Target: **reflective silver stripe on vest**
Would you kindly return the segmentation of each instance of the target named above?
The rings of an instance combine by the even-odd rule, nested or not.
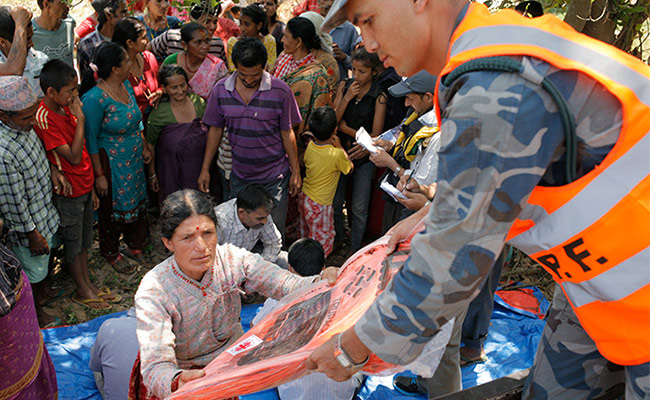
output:
[[[577,61],[618,83],[631,89],[642,103],[650,106],[650,83],[646,77],[611,58],[601,53],[580,45],[572,41],[557,35],[552,34],[537,28],[523,26],[501,25],[474,28],[463,33],[454,43],[450,52],[450,58],[464,51],[483,46],[494,45],[522,45],[538,47],[542,47],[556,53],[564,58]]]
[[[619,300],[629,295],[650,284],[650,248],[646,249],[627,259],[615,267],[604,272],[589,280],[580,283],[564,282],[561,284],[565,292],[575,307],[580,307],[596,301],[606,302]]]
[[[610,210],[643,179],[650,174],[650,133],[648,133],[609,167],[596,176],[587,186],[574,197],[550,215],[542,217],[535,226],[511,239],[510,244],[529,254],[534,254],[560,245],[586,229]],[[568,225],[565,221],[572,221]]]

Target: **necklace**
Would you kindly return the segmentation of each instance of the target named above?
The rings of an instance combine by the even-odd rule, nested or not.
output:
[[[175,262],[172,262],[172,272],[181,279],[185,282],[197,288],[202,291],[202,294],[204,297],[207,296],[205,289],[211,285],[212,281],[213,275],[211,271],[212,267],[208,270],[209,275],[209,280],[206,284],[202,286],[198,284],[195,280],[187,278],[178,272],[175,267]]]
[[[187,53],[183,53],[184,57],[184,63],[187,70],[189,72],[193,74],[196,73],[201,64],[199,64],[193,71],[189,66]]]
[[[122,100],[121,101],[121,97],[111,90],[107,82],[103,80],[105,89],[111,97],[115,98],[113,99],[124,104],[130,104],[130,97],[127,91],[127,98],[128,100],[126,102]],[[124,83],[120,83],[120,88],[126,90],[124,86]]]

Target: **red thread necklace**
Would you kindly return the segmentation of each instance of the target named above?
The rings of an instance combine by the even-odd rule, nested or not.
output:
[[[173,273],[185,282],[201,290],[204,297],[207,296],[205,289],[211,285],[213,277],[213,275],[211,271],[212,267],[207,271],[210,275],[210,279],[209,280],[206,284],[202,286],[198,284],[195,280],[186,278],[186,277],[181,274],[176,270],[175,264],[176,263],[172,262],[172,269]]]

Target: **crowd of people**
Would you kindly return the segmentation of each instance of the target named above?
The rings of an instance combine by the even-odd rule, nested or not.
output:
[[[509,247],[503,242],[516,236],[510,228],[541,179],[544,186],[560,186],[590,173],[618,143],[618,132],[627,121],[617,98],[589,76],[570,76],[545,58],[524,48],[516,60],[521,76],[500,79],[502,73],[471,67],[460,80],[439,80],[454,20],[453,30],[464,17],[484,24],[482,10],[460,0],[426,0],[398,9],[382,0],[303,0],[293,9],[293,19],[280,21],[277,15],[278,1],[267,0],[239,7],[229,2],[198,1],[180,14],[167,0],[146,0],[127,5],[125,0],[92,0],[94,13],[77,26],[64,0],[38,0],[40,17],[21,7],[0,7],[0,216],[5,240],[0,244],[0,326],[10,339],[28,349],[19,358],[25,362],[11,371],[0,361],[0,373],[10,377],[0,389],[10,391],[9,398],[57,398],[56,375],[38,328],[61,323],[42,309],[54,295],[50,282],[54,250],[63,245],[63,262],[76,287],[71,300],[88,309],[110,310],[122,298],[89,279],[88,256],[96,229],[101,257],[124,278],[147,264],[150,218],[160,219],[162,242],[171,256],[146,273],[135,296],[135,309],[100,330],[90,365],[103,398],[164,399],[189,381],[203,376],[202,368],[243,334],[239,316],[243,297],[256,292],[276,300],[319,279],[334,283],[338,272],[324,262],[337,246],[350,256],[368,242],[371,202],[383,209],[381,232],[391,236],[391,243],[406,238],[414,225],[424,218],[428,230],[413,242],[413,255],[394,282],[354,328],[324,344],[306,363],[334,379],[345,380],[361,368],[371,351],[387,361],[404,364],[418,355],[428,336],[454,317],[451,339],[434,377],[397,377],[393,383],[403,393],[426,393],[431,398],[460,390],[460,366],[486,361],[482,347],[489,327],[493,296]],[[438,59],[429,62],[412,37],[391,38],[388,10],[433,18],[433,1],[447,6],[449,21],[440,20],[430,53]],[[280,388],[282,398],[351,398],[359,382],[334,383],[321,374]],[[557,101],[561,110],[571,109],[580,143],[585,149],[573,171],[556,151],[563,141],[562,121],[549,104]],[[533,116],[534,130],[544,136],[544,150],[527,149],[543,139],[521,139],[524,120],[503,116],[510,112],[502,94],[519,84],[528,103],[518,106]],[[617,354],[613,360],[635,367],[641,361],[641,368],[626,367],[630,396],[650,390],[646,355],[634,360]],[[538,396],[553,385],[543,371],[554,363],[550,357],[543,358],[553,332],[547,332],[526,395]],[[524,26],[539,14],[533,1],[501,18]],[[589,106],[597,105],[598,121],[608,121],[604,129],[586,128],[593,115]],[[507,120],[507,133],[518,140],[502,140],[492,133]],[[552,83],[537,85],[547,73],[566,93],[559,99]],[[594,99],[571,95],[571,87],[588,87]],[[582,260],[590,255],[575,249],[568,256],[590,271]],[[540,258],[542,263],[557,273],[560,261]],[[15,359],[15,346],[3,346],[0,355]],[[392,306],[409,316],[392,323]],[[566,301],[570,288],[556,293],[556,305]],[[535,155],[536,159],[513,161],[513,154]],[[336,345],[346,362],[333,358]],[[511,174],[520,179],[501,187]],[[551,101],[545,91],[551,85],[555,91]],[[526,248],[525,238],[513,243]],[[516,235],[530,228],[517,226]]]

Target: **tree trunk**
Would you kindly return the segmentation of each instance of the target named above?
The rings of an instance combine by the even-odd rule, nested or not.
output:
[[[650,0],[637,0],[634,5],[618,4],[621,8],[617,10],[614,0],[569,0],[567,10],[564,21],[580,32],[603,41],[638,56],[640,55],[640,49],[631,49],[634,40],[639,34],[638,28],[644,21],[650,17]],[[624,13],[631,9],[642,10],[641,12],[630,13],[629,18],[624,22],[620,32],[616,35],[617,24],[616,13]]]

